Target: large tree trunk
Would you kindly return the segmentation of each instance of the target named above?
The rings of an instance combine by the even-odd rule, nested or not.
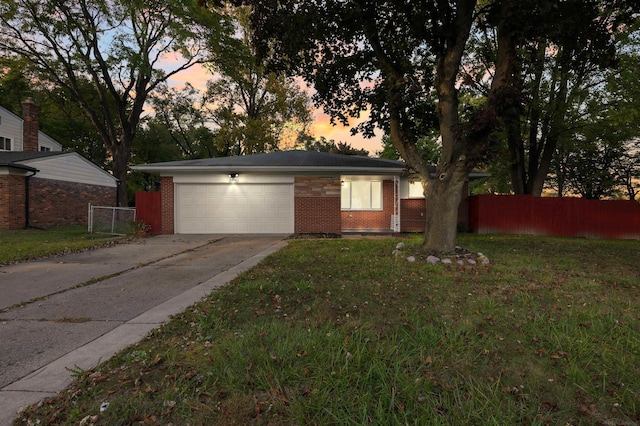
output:
[[[130,141],[123,141],[119,143],[112,144],[112,170],[113,174],[119,181],[117,191],[117,206],[122,207],[128,207],[127,179],[128,175],[128,165],[130,154],[130,148],[131,144]]]
[[[466,169],[458,170],[452,164],[446,173],[440,175],[442,179],[437,176],[429,181],[425,189],[426,214],[424,248],[430,251],[445,253],[453,252],[455,248],[457,233],[458,211],[459,205],[462,198],[466,176]]]

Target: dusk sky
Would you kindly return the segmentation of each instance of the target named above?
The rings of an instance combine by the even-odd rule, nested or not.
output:
[[[336,126],[332,126],[329,121],[329,117],[320,110],[314,110],[314,123],[312,127],[312,133],[314,137],[319,138],[323,136],[328,140],[333,139],[337,142],[343,141],[358,149],[363,148],[369,151],[370,155],[374,157],[376,152],[382,150],[381,137],[382,133],[377,131],[378,137],[371,139],[366,139],[360,135],[352,136],[350,133],[350,127],[345,127],[341,125]],[[187,81],[195,87],[201,90],[205,90],[207,80],[211,78],[211,74],[207,70],[200,66],[195,66],[180,73],[170,80],[170,84],[178,87],[183,86]]]

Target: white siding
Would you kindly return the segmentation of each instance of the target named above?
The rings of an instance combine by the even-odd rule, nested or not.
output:
[[[117,187],[117,181],[113,176],[108,173],[76,153],[69,153],[55,156],[23,161],[21,163],[40,170],[35,176],[40,178],[104,186],[113,187]]]
[[[11,151],[23,151],[23,119],[14,114],[2,107],[0,107],[0,137],[10,138],[12,144]],[[51,137],[40,131],[39,130],[38,139],[39,151],[41,147],[49,148],[50,151],[62,151],[62,145]]]
[[[400,183],[400,196],[402,199],[415,198],[424,198],[423,188],[419,177],[415,176],[410,178],[402,177]]]
[[[62,145],[49,136],[39,130],[38,139],[39,150],[43,147],[47,148],[51,151],[62,151]]]
[[[226,184],[230,182],[230,178],[228,173],[189,173],[172,175],[174,183],[217,183]],[[236,183],[247,184],[293,184],[295,180],[293,176],[286,176],[280,175],[274,176],[244,173],[238,173],[236,179]]]
[[[4,108],[0,106],[0,136],[11,139],[11,151],[22,151],[23,149],[22,119]]]

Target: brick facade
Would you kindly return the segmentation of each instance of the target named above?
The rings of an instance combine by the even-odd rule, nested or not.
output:
[[[401,232],[423,232],[425,228],[425,200],[416,198],[414,199],[401,199]]]
[[[424,232],[425,228],[425,199],[421,198],[416,198],[412,199],[401,199],[401,232]],[[468,182],[464,182],[462,196],[458,210],[458,224],[462,227],[467,227],[469,222],[469,209]]]
[[[326,177],[311,176],[307,177],[296,177],[294,187],[294,232],[299,234],[314,233],[341,234],[343,230],[356,231],[391,231],[391,217],[393,213],[393,200],[394,196],[393,181],[383,181],[383,209],[373,211],[341,210],[341,184],[340,177]],[[401,232],[423,232],[425,225],[425,199],[401,199]],[[172,177],[161,177],[161,234],[174,234],[174,183]],[[468,216],[466,188],[459,209],[458,222],[466,224]]]
[[[342,229],[340,210],[341,201],[340,197],[341,185],[339,177],[296,177],[294,186],[295,208],[295,215],[294,233],[319,233],[340,234]]]
[[[0,177],[0,230],[21,229],[25,227],[25,177],[13,175],[4,175]]]
[[[383,182],[383,189],[382,210],[349,210],[341,211],[342,230],[374,231],[391,231],[391,218],[393,214],[394,200],[394,196],[393,181],[388,180]]]
[[[174,186],[173,177],[161,177],[161,186],[160,190],[161,194],[161,227],[160,234],[174,234]]]
[[[38,178],[34,177],[29,179],[29,225],[34,227],[45,228],[67,225],[86,225],[88,221],[88,205],[107,206],[116,206],[116,188],[78,183]]]
[[[38,107],[31,99],[27,99],[22,104],[23,128],[23,151],[39,151],[38,137],[39,129]]]
[[[88,221],[88,204],[104,206],[116,206],[116,188],[53,180],[30,177],[28,190],[29,196],[29,211],[28,226],[40,228],[48,228],[67,225],[86,225]],[[26,190],[25,183],[28,179],[23,176],[9,176],[0,176],[0,229],[6,230],[13,229],[23,229],[27,224],[25,213]]]

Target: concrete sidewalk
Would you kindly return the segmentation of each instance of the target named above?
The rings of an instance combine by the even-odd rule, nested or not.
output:
[[[89,369],[112,356],[123,348],[140,340],[149,332],[217,288],[258,263],[265,257],[286,245],[283,235],[259,236],[189,236],[172,235],[157,237],[94,251],[0,268],[0,387],[0,426],[9,425],[22,408],[62,391],[72,380],[70,369]],[[14,305],[30,300],[36,300],[17,307]]]

